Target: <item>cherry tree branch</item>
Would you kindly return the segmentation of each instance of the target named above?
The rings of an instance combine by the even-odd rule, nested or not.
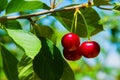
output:
[[[85,4],[79,5],[68,7],[63,8],[59,9],[53,9],[47,10],[40,12],[38,12],[30,14],[25,15],[13,16],[4,16],[0,17],[0,20],[4,20],[5,19],[9,20],[22,19],[29,19],[29,18],[41,15],[51,13],[59,12],[69,10],[73,10],[77,8],[84,8],[89,4],[87,3]]]

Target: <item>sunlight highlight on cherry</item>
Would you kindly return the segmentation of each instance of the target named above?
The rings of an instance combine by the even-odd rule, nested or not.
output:
[[[73,33],[69,33],[65,35],[64,35],[62,39],[62,44],[65,49],[69,51],[73,51],[77,49],[79,47],[80,43],[80,41],[79,36]]]

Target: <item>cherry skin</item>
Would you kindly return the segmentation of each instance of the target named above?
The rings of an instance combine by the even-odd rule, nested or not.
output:
[[[73,51],[77,49],[79,47],[80,43],[79,35],[78,37],[77,35],[73,33],[69,33],[65,35],[64,35],[61,42],[62,42],[63,47],[67,50],[69,51]]]
[[[79,60],[82,56],[82,54],[80,50],[80,46],[77,50],[73,51],[69,51],[65,49],[63,50],[63,54],[66,59],[72,61],[74,61]]]
[[[98,43],[94,41],[85,41],[87,42],[83,42],[80,47],[82,53],[84,57],[89,58],[93,58],[97,57],[100,51],[100,47]]]

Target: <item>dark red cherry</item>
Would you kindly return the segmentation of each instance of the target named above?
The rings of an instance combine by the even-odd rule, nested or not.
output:
[[[62,44],[65,49],[69,51],[73,51],[77,49],[79,47],[80,43],[79,35],[78,37],[77,35],[73,33],[69,33],[65,35],[64,35],[62,39]]]
[[[79,60],[82,56],[80,49],[79,47],[77,50],[73,51],[69,51],[65,49],[63,50],[63,54],[66,59],[72,61]]]
[[[89,58],[95,58],[97,55],[98,57],[98,55],[100,51],[100,47],[98,43],[94,41],[86,41],[88,42],[83,42],[80,47],[82,53],[84,57]]]

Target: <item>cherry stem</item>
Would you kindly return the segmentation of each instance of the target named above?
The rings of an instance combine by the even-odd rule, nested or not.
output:
[[[76,33],[77,25],[77,19],[78,17],[76,12],[75,19],[75,26],[74,33]]]
[[[75,21],[76,19],[77,11],[75,11],[74,14],[72,22],[71,30],[69,31],[74,32],[74,23],[77,23]]]
[[[89,41],[90,39],[90,35],[87,22],[84,16],[80,11],[81,10],[77,10],[78,12],[81,16],[82,17],[85,24],[87,31],[87,35]]]

